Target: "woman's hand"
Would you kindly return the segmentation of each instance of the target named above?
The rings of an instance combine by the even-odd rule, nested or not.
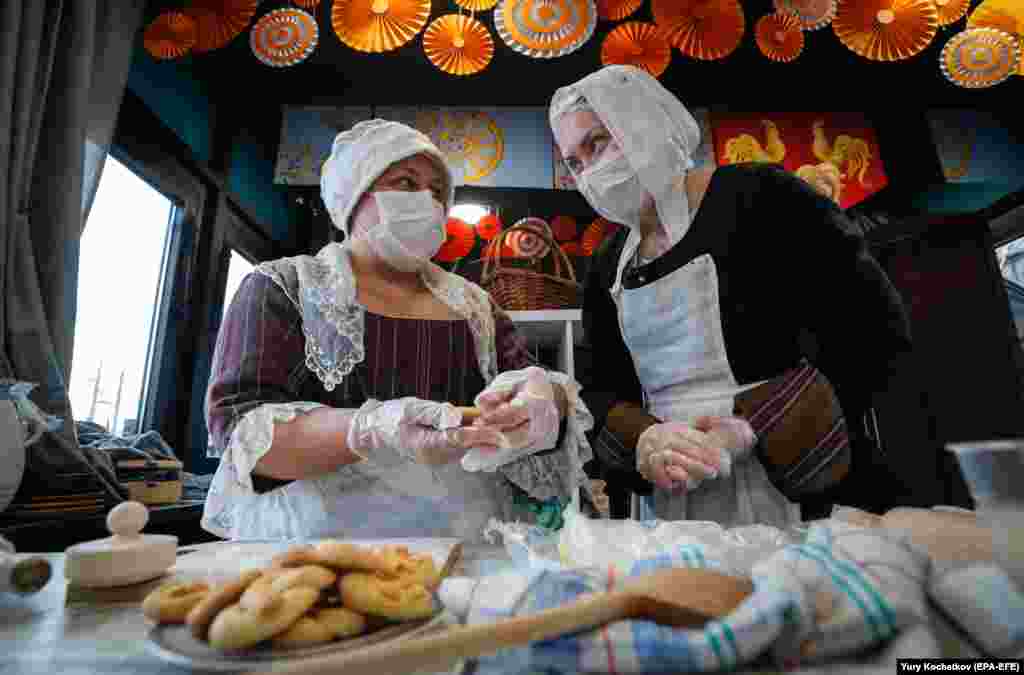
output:
[[[482,414],[473,427],[482,426],[500,430],[506,438],[506,447],[539,451],[551,449],[557,444],[562,413],[558,401],[558,387],[552,383],[543,369],[534,366],[522,370],[502,372],[475,401]]]
[[[495,429],[480,425],[461,427],[461,413],[449,403],[438,403],[410,397],[382,402],[370,401],[354,415],[349,427],[348,448],[365,460],[391,453],[427,465],[440,465],[458,461],[470,449],[498,450],[502,442],[502,434]]]
[[[659,487],[666,490],[694,490],[705,480],[730,475],[732,458],[749,452],[757,438],[747,420],[735,417],[701,416],[691,425],[679,421],[653,425],[642,433],[637,444],[637,468],[639,473]]]

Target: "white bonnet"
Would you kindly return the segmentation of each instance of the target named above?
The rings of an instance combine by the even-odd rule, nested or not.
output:
[[[446,213],[451,208],[454,198],[454,182],[452,173],[440,150],[424,133],[401,123],[379,119],[373,119],[356,123],[351,129],[339,133],[334,140],[330,157],[323,164],[321,174],[321,196],[334,225],[349,235],[349,219],[360,198],[392,164],[419,154],[425,154],[434,158],[443,171],[447,185],[444,207]]]

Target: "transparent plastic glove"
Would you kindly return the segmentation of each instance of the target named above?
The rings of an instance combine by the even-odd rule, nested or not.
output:
[[[484,426],[499,430],[502,436],[501,448],[496,454],[474,449],[465,455],[462,461],[463,468],[468,471],[494,471],[499,467],[529,454],[554,448],[558,440],[561,418],[555,399],[554,386],[543,369],[532,367],[523,370],[506,372],[499,375],[484,392],[477,396],[475,403],[483,413],[473,426]]]
[[[427,465],[442,465],[457,461],[471,448],[494,452],[502,443],[501,432],[483,426],[461,427],[462,413],[449,403],[438,403],[410,397],[385,402],[369,401],[355,413],[351,420],[347,438],[348,448],[364,459],[385,461],[408,460]]]
[[[694,490],[705,480],[730,475],[733,461],[749,453],[756,441],[756,436],[747,421],[736,417],[703,416],[696,419],[692,425],[676,422],[654,425],[641,434],[637,446],[637,466],[640,473],[664,490]]]

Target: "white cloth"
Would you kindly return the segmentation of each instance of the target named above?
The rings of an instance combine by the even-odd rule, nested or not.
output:
[[[388,465],[371,461],[345,466],[325,476],[293,482],[262,494],[255,493],[249,473],[272,444],[274,423],[287,422],[322,405],[315,402],[267,403],[247,413],[236,425],[211,485],[201,521],[205,530],[228,539],[302,540],[334,536],[451,536],[478,541],[489,519],[512,520],[525,515],[512,510],[513,495],[505,483],[506,478],[537,499],[572,498],[587,479],[581,467],[593,457],[586,435],[594,421],[578,395],[579,385],[563,374],[549,372],[549,378],[565,387],[570,400],[567,432],[559,451],[543,456],[529,455],[501,467],[497,473],[468,473],[457,464],[431,468],[412,462]],[[316,374],[327,391],[334,389],[364,357],[364,308],[359,305],[347,245],[330,243],[315,256],[300,256],[260,264],[256,270],[274,280],[302,315],[307,368]],[[493,309],[488,294],[478,286],[430,263],[420,271],[421,279],[436,297],[466,320],[473,336],[480,373],[488,384],[498,375]]]
[[[1024,654],[1024,595],[1002,569],[996,565],[982,564],[957,569],[933,577],[929,592],[934,601],[990,655],[1006,658]]]
[[[619,309],[620,328],[635,365],[645,396],[647,409],[654,416],[665,421],[691,422],[701,415],[731,416],[733,412],[735,395],[760,383],[739,386],[727,358],[720,313],[717,271],[712,256],[706,253],[662,278],[634,289],[623,289],[615,296]],[[752,453],[736,458],[731,473],[704,481],[695,490],[677,494],[658,489],[642,500],[653,512],[637,514],[643,519],[656,518],[664,520],[711,520],[727,527],[759,523],[783,528],[800,520],[799,507],[792,503],[773,486],[759,460]]]
[[[655,201],[660,220],[668,235],[670,247],[681,239],[692,222],[684,180],[686,173],[695,166],[692,157],[700,145],[700,126],[694,117],[672,93],[646,71],[630,66],[613,65],[605,67],[573,84],[559,89],[553,94],[548,117],[553,129],[564,114],[585,108],[581,97],[604,125],[638,175],[639,181]],[[640,242],[640,235],[632,228],[624,252],[628,259]],[[622,269],[620,265],[613,288],[614,293],[620,284]]]
[[[374,119],[357,123],[350,129],[339,133],[333,142],[331,154],[321,168],[321,195],[334,226],[349,235],[349,219],[360,198],[370,187],[392,164],[419,154],[425,154],[433,158],[444,173],[446,181],[445,213],[450,210],[454,197],[454,178],[442,154],[430,138],[417,130],[397,122]]]

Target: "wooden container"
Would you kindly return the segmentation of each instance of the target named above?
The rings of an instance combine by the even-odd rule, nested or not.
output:
[[[128,489],[131,499],[149,505],[178,503],[183,495],[182,462],[175,460],[124,460],[117,463],[118,481]]]

